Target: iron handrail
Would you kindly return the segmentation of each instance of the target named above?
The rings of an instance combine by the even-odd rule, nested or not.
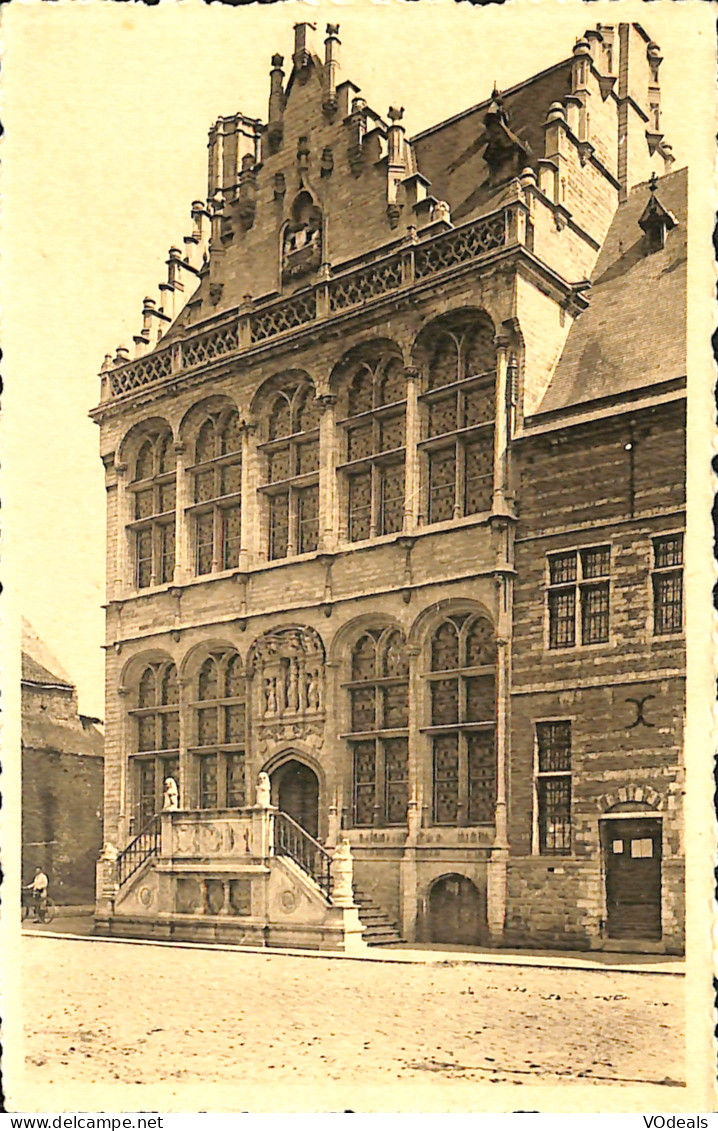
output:
[[[280,811],[275,814],[274,827],[274,854],[288,856],[317,883],[329,902],[331,902],[331,854],[299,824],[286,813]]]
[[[117,881],[119,888],[129,880],[148,858],[159,854],[161,832],[159,814],[154,814],[142,829],[117,856]]]

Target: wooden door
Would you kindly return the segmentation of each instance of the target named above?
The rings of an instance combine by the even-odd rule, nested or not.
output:
[[[655,940],[661,938],[661,821],[649,818],[606,821],[603,827],[606,885],[607,925],[609,938],[626,939],[638,938]]]
[[[280,768],[276,773],[279,779],[278,783],[277,802],[279,809],[289,815],[307,832],[316,839],[318,833],[318,781],[316,775],[308,766],[296,761],[291,761]]]
[[[450,875],[441,878],[433,885],[429,897],[429,915],[430,941],[438,943],[460,944],[473,946],[485,941],[487,927],[485,897],[469,879],[460,875]]]

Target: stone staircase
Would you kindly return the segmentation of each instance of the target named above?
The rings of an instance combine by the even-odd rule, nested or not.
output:
[[[396,925],[367,892],[354,885],[354,897],[358,910],[360,920],[364,928],[363,940],[370,946],[378,946],[399,943],[403,942]]]

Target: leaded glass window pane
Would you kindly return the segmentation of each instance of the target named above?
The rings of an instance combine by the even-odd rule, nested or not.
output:
[[[271,452],[268,457],[269,483],[283,481],[291,476],[290,448],[283,448]]]
[[[450,520],[454,515],[455,492],[456,478],[456,456],[454,447],[429,454],[429,523]]]
[[[495,415],[495,391],[493,385],[489,386],[476,386],[464,392],[464,416],[463,427],[470,427],[480,424],[493,422]]]
[[[469,628],[466,641],[466,661],[468,667],[476,667],[495,663],[496,657],[496,641],[493,627],[490,621],[484,617],[479,617],[473,621]]]
[[[270,503],[270,559],[276,560],[287,556],[288,548],[288,537],[289,499],[287,494],[271,496]]]
[[[381,468],[380,475],[381,497],[380,534],[388,534],[398,532],[403,528],[404,500],[404,466],[393,465],[389,467]]]
[[[538,789],[539,821],[539,844],[541,853],[557,855],[571,853],[571,778],[567,776],[539,778],[537,785]]]
[[[466,722],[485,722],[492,721],[495,716],[495,688],[493,675],[467,677],[465,681],[466,689]]]
[[[152,516],[154,512],[154,490],[151,488],[135,492],[135,511],[134,516],[136,520],[142,519]]]
[[[168,711],[161,714],[161,749],[175,749],[179,747],[179,715],[177,711]]]
[[[496,370],[496,347],[494,341],[494,328],[486,322],[468,331],[463,338],[463,350],[464,360],[463,364],[464,376],[468,377],[482,374]]]
[[[218,679],[217,666],[215,660],[210,656],[202,665],[200,671],[198,681],[198,697],[199,701],[214,700],[218,698]]]
[[[464,510],[467,515],[491,509],[493,485],[493,432],[492,434],[466,446],[465,453],[465,501]]]
[[[445,331],[440,333],[433,350],[428,376],[428,389],[434,389],[459,380],[459,372],[458,343],[454,336]]]
[[[558,590],[549,593],[549,642],[551,648],[571,647],[575,645],[575,590]]]
[[[351,542],[370,538],[371,514],[371,472],[352,475],[349,481],[349,536]]]
[[[214,458],[216,454],[215,435],[215,423],[211,418],[204,421],[197,434],[195,449],[195,463],[202,463]]]
[[[238,564],[239,559],[241,528],[241,513],[239,505],[223,508],[221,514],[222,564],[224,569],[235,568]]]
[[[582,568],[583,579],[593,579],[599,577],[607,576],[610,572],[610,548],[609,546],[581,550]]]
[[[317,440],[311,440],[301,443],[297,443],[296,447],[297,457],[297,462],[296,475],[306,474],[318,470],[319,464],[319,445]]]
[[[348,415],[352,416],[373,409],[373,397],[372,392],[373,378],[371,370],[367,366],[362,366],[355,376],[350,386],[348,402]]]
[[[469,786],[468,813],[469,823],[492,823],[494,818],[496,795],[496,759],[495,738],[493,730],[470,733],[467,737],[467,747]]]
[[[400,417],[388,417],[380,418],[379,423],[379,451],[385,452],[395,450],[403,447],[405,438],[405,426],[404,415]]]
[[[373,679],[377,675],[376,662],[376,642],[371,635],[366,634],[357,641],[352,654],[352,680],[364,680]]]
[[[140,680],[139,687],[138,705],[140,708],[153,706],[157,705],[157,693],[156,672],[152,667],[148,667],[144,671]]]
[[[207,708],[202,708],[197,710],[197,735],[198,745],[203,746],[215,745],[218,741],[217,714],[217,707],[211,707]]]
[[[683,578],[681,572],[656,574],[653,579],[654,591],[654,632],[658,634],[665,633],[677,633],[682,631],[683,615]]]
[[[225,496],[239,493],[241,489],[241,464],[233,463],[222,467],[220,472],[221,484],[221,494]]]
[[[298,553],[314,552],[318,546],[318,531],[319,519],[318,486],[311,486],[297,492],[298,524]]]
[[[458,678],[449,679],[431,680],[432,725],[450,725],[459,721]]]
[[[295,427],[295,432],[310,432],[316,430],[319,426],[321,415],[321,406],[317,400],[311,388],[307,387],[302,397],[300,404]]]
[[[369,826],[374,824],[374,809],[376,798],[376,753],[375,742],[353,743],[354,795],[355,825],[360,826]]]
[[[351,706],[352,728],[353,732],[364,732],[374,730],[376,726],[376,694],[374,686],[364,688],[355,688],[351,690]]]
[[[549,556],[549,563],[550,581],[551,585],[568,583],[577,580],[577,559],[575,551],[563,554]]]
[[[434,821],[439,824],[455,824],[458,816],[459,778],[458,743],[458,734],[435,737],[433,745],[434,763]]]
[[[136,462],[134,480],[141,481],[152,477],[154,473],[154,454],[152,442],[148,440],[143,443],[139,451]]]
[[[367,422],[347,429],[347,460],[356,460],[368,457],[374,453],[373,430],[371,422]]]
[[[138,750],[142,752],[145,751],[151,751],[157,748],[156,727],[156,714],[144,715],[138,717]]]
[[[396,729],[408,726],[408,684],[396,684],[384,687],[384,727],[390,729]]]
[[[140,829],[153,817],[156,811],[156,789],[154,760],[138,760],[136,764],[137,768],[139,804],[139,821]]]
[[[379,384],[377,404],[386,405],[406,400],[406,380],[402,363],[397,358],[388,364],[384,375]]]
[[[683,565],[683,533],[658,537],[653,540],[654,550],[654,562],[655,568],[668,568]]]
[[[536,724],[539,772],[571,771],[571,721],[549,721]]]
[[[240,743],[244,741],[245,735],[245,705],[241,703],[236,704],[232,704],[224,708],[225,714],[226,742],[231,743]]]
[[[174,576],[175,556],[175,528],[174,524],[162,526],[160,530],[161,548],[161,570],[160,583],[167,583],[172,581]]]
[[[199,762],[200,790],[200,808],[206,809],[211,808],[216,808],[218,803],[218,788],[217,755],[207,755],[200,758]]]
[[[211,573],[213,558],[213,539],[214,525],[213,514],[209,512],[197,516],[195,528],[196,534],[196,574],[201,575]]]
[[[178,704],[179,700],[179,687],[176,668],[174,664],[170,664],[166,669],[163,676],[161,686],[161,705],[171,705]]]
[[[160,513],[165,514],[174,510],[176,502],[176,487],[174,482],[161,485],[159,489],[159,495]]]
[[[137,533],[136,540],[136,553],[137,559],[136,563],[137,585],[138,588],[144,588],[150,586],[152,574],[152,530],[142,530]]]
[[[226,681],[226,691],[227,697],[234,698],[244,696],[244,683],[241,660],[239,656],[233,656],[230,660],[227,666]]]
[[[384,741],[386,801],[385,806],[385,816],[388,824],[403,824],[406,820],[408,801],[408,747],[406,739],[392,739]]]
[[[459,646],[458,633],[455,625],[449,620],[440,625],[433,637],[431,652],[431,671],[449,671],[459,667]]]
[[[209,501],[215,497],[215,475],[214,470],[209,470],[197,473],[194,475],[194,503]]]
[[[409,663],[405,642],[400,632],[394,630],[387,639],[384,645],[384,661],[382,671],[386,677],[408,677]]]
[[[581,601],[582,643],[588,644],[608,641],[609,635],[609,592],[608,583],[582,587]]]
[[[269,440],[291,435],[290,403],[288,398],[294,390],[288,390],[288,396],[283,393],[278,395],[272,407],[269,420]]]
[[[241,808],[246,804],[244,756],[240,754],[228,754],[226,758],[226,795],[228,808]]]
[[[232,411],[226,419],[221,433],[220,444],[220,449],[222,454],[228,454],[241,451],[242,443],[242,436],[238,412]]]
[[[428,435],[432,437],[455,431],[458,427],[457,412],[457,401],[456,392],[436,400],[432,400],[429,406],[429,416]]]

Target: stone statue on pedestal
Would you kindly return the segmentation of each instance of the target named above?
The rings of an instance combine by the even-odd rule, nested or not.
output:
[[[177,811],[179,808],[179,795],[177,782],[171,777],[167,777],[164,781],[163,811]]]

